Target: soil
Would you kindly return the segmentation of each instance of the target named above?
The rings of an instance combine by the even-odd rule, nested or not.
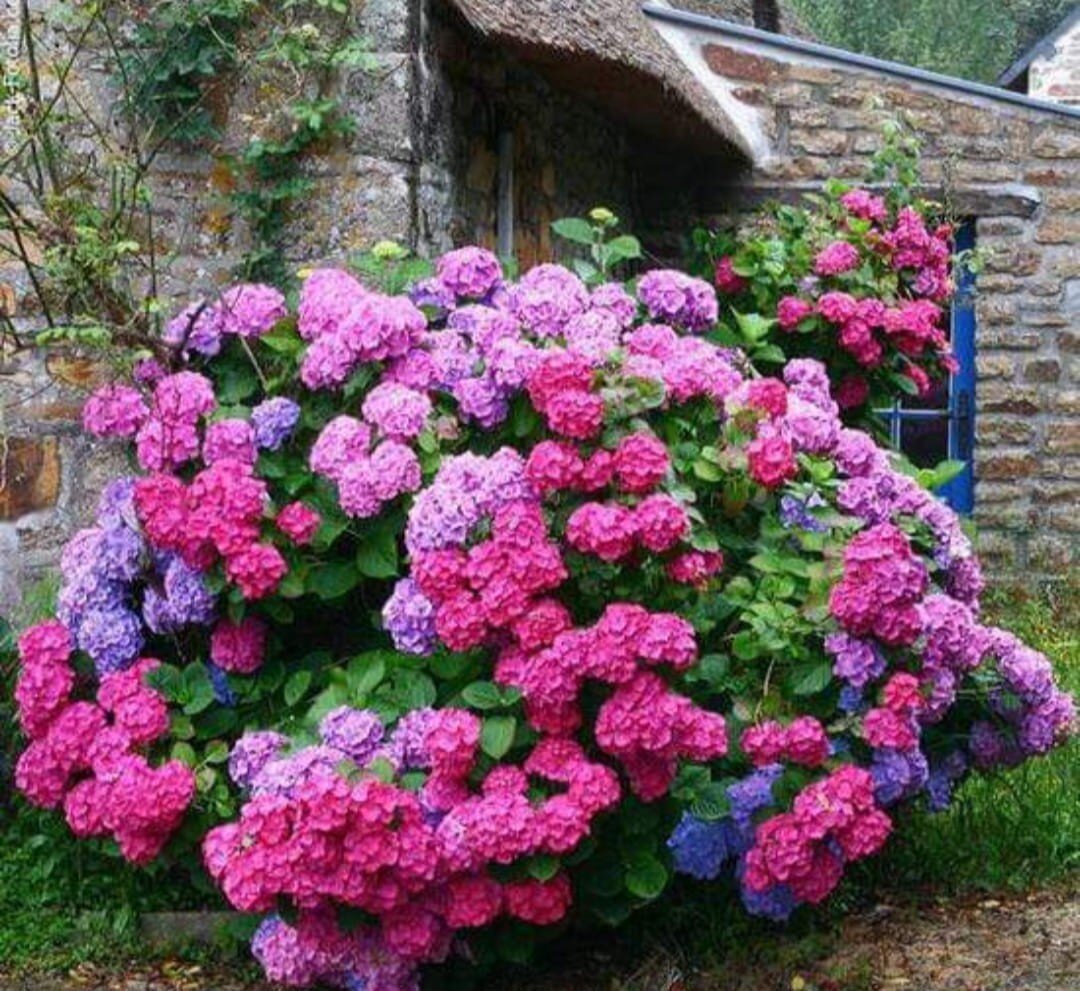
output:
[[[777,952],[770,946],[769,958],[751,966],[721,967],[706,973],[672,953],[652,953],[641,966],[621,971],[600,949],[582,950],[539,978],[523,980],[521,973],[486,983],[480,991],[1080,991],[1080,888],[1072,886],[1027,895],[961,900],[940,899],[909,905],[883,904],[845,918],[832,938],[814,954]],[[238,979],[234,974],[190,964],[164,963],[149,969],[118,974],[95,968],[82,968],[62,977],[0,978],[0,991],[273,991],[270,985]]]

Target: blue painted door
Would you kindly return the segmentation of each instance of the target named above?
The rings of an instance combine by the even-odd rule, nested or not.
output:
[[[973,454],[975,418],[975,344],[974,275],[964,267],[958,274],[957,294],[953,304],[950,325],[952,348],[959,366],[956,373],[936,384],[930,394],[924,397],[907,397],[896,403],[892,409],[881,411],[887,423],[892,444],[918,466],[930,468],[945,460],[964,462],[963,470],[939,490],[939,494],[959,513],[970,514],[974,506]],[[957,250],[966,250],[974,247],[973,223],[962,225],[957,234]]]

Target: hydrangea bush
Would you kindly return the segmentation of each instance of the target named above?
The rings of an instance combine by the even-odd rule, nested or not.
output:
[[[942,204],[919,196],[919,142],[895,122],[886,128],[881,151],[875,156],[869,178],[880,181],[874,190],[830,180],[820,193],[808,194],[800,205],[770,204],[739,232],[699,229],[693,234],[700,268],[707,270],[721,294],[723,321],[732,326],[729,340],[746,348],[760,368],[794,357],[813,357],[826,363],[845,422],[875,428],[871,409],[890,405],[898,394],[925,396],[937,381],[956,369],[948,342],[949,304],[955,292],[954,272],[958,264],[974,268],[980,260],[972,251],[956,252],[955,227]]]
[[[386,295],[333,268],[308,273],[294,306],[273,288],[245,284],[186,308],[165,330],[176,364],[139,363],[133,384],[110,384],[85,405],[85,429],[129,444],[134,469],[103,492],[96,522],[67,545],[55,618],[22,633],[16,699],[27,746],[17,764],[17,785],[33,804],[59,810],[77,836],[108,838],[133,863],[198,856],[234,908],[263,915],[252,949],[272,980],[376,991],[413,989],[425,964],[519,949],[576,910],[613,923],[662,893],[676,871],[706,881],[733,875],[747,911],[780,920],[829,896],[850,864],[882,849],[900,803],[944,808],[963,776],[1046,753],[1071,730],[1075,712],[1045,657],[979,620],[980,568],[958,519],[865,434],[843,426],[825,364],[804,356],[763,378],[741,352],[716,343],[719,300],[709,283],[671,269],[589,289],[568,269],[543,264],[511,282],[485,249],[451,251],[409,294]]]

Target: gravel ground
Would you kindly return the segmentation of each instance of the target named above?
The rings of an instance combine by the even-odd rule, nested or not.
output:
[[[960,901],[939,900],[911,906],[880,905],[870,911],[848,917],[819,959],[792,964],[762,961],[759,965],[702,973],[691,962],[655,954],[632,973],[620,972],[598,949],[565,961],[538,980],[522,981],[521,973],[488,983],[477,991],[800,991],[1080,991],[1080,889],[1073,887],[1024,896]],[[79,969],[61,978],[0,977],[0,991],[273,991],[273,986],[236,979],[236,975],[192,965],[167,963],[153,969],[118,974],[94,968]]]

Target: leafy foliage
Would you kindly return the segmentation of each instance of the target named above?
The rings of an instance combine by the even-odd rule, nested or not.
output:
[[[1052,29],[1073,8],[1072,0],[966,0],[962,3],[942,3],[937,0],[791,0],[792,7],[820,40],[831,45],[948,74],[992,83],[1023,50]]]

